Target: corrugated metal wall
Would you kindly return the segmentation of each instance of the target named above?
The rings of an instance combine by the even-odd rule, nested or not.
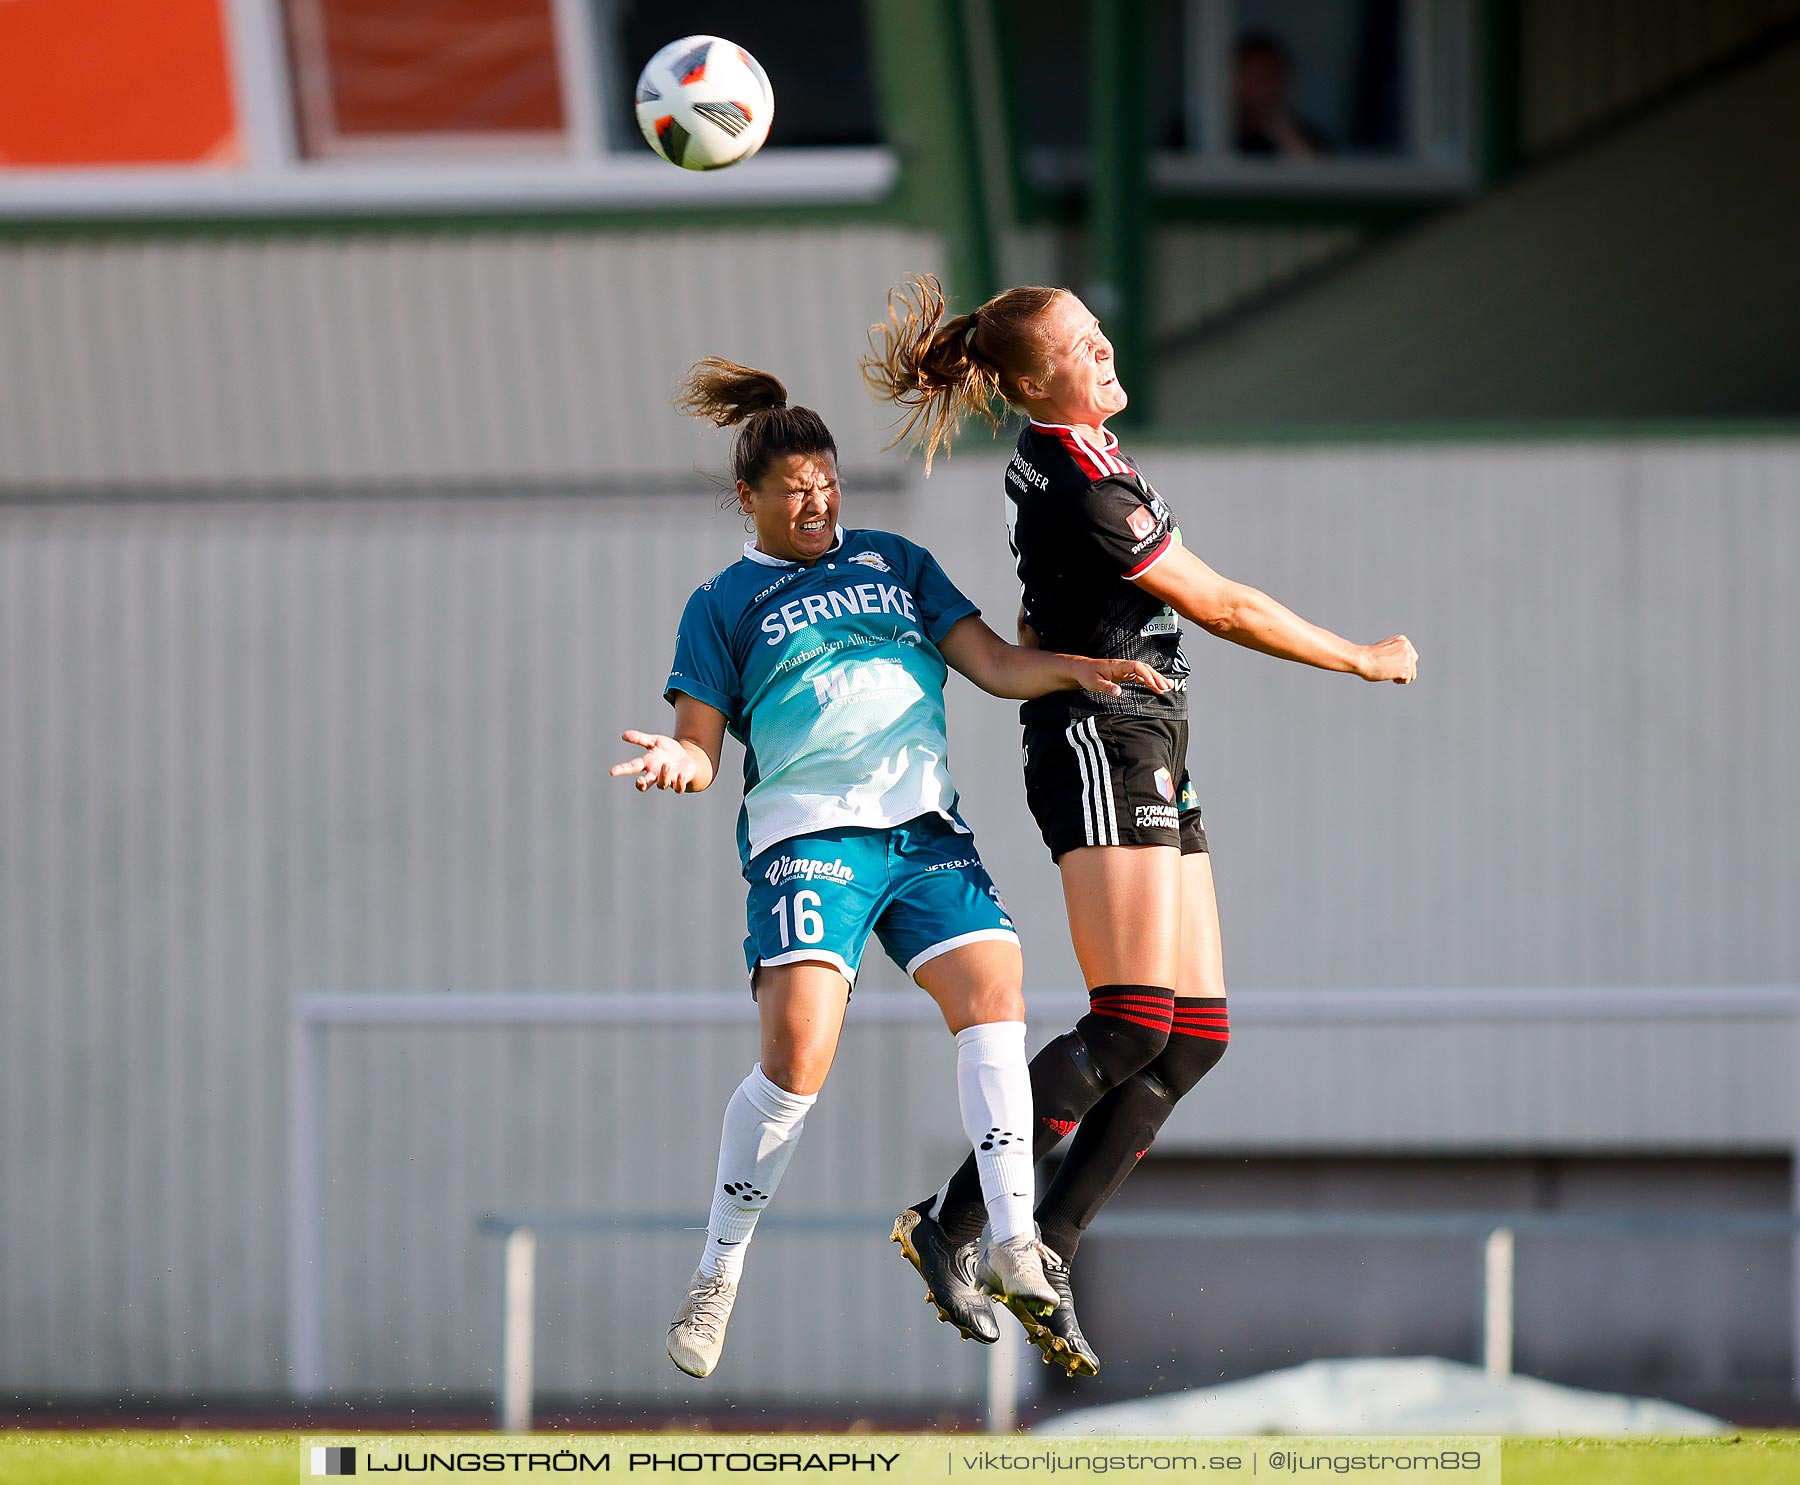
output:
[[[652,500],[264,504],[0,509],[0,812],[6,849],[0,879],[0,1145],[7,1202],[0,1373],[25,1390],[267,1390],[283,1386],[284,1053],[289,997],[306,988],[683,987],[739,983],[740,914],[729,787],[700,800],[643,799],[605,777],[624,725],[657,725],[674,616],[689,587],[734,556],[743,535],[703,495]],[[705,1201],[696,1153],[715,1143],[720,1102],[755,1055],[742,1029],[710,1034],[343,1034],[330,1059],[334,1380],[349,1386],[480,1386],[492,1316],[474,1215],[503,1202],[685,1211]],[[579,1328],[582,1364],[549,1375],[607,1381],[621,1365],[639,1390],[666,1380],[639,1363],[692,1244],[663,1243],[664,1281],[647,1284],[642,1253],[574,1254],[596,1278],[600,1326]],[[897,1100],[899,1073],[880,1061],[846,1075],[790,1208],[850,1203],[879,1175],[881,1191],[925,1185],[920,1153],[861,1176],[858,1146],[881,1143],[869,1099]],[[942,1391],[922,1352],[879,1386],[897,1399]],[[846,1358],[807,1349],[793,1363],[824,1394]],[[776,1368],[756,1386],[784,1390],[796,1379]],[[858,1269],[831,1296],[851,1306]]]
[[[770,363],[831,418],[846,449],[852,518],[923,538],[1003,623],[1014,606],[999,512],[999,450],[974,439],[926,485],[876,454],[880,427],[849,367],[887,283],[936,259],[930,241],[887,229],[733,234],[729,255],[671,234],[17,244],[1,254],[0,404],[0,1384],[14,1392],[269,1392],[285,1385],[285,1035],[290,998],[306,989],[685,988],[739,984],[740,886],[728,846],[735,798],[641,799],[603,776],[622,726],[652,724],[679,605],[742,541],[693,470],[722,447],[666,410],[666,390],[689,356],[715,350]],[[1800,447],[1791,442],[1149,452],[1144,460],[1207,558],[1356,636],[1410,629],[1425,655],[1425,682],[1404,693],[1298,672],[1201,640],[1194,757],[1215,843],[1235,987],[1800,981],[1794,691],[1796,508]],[[472,1220],[499,1204],[671,1210],[701,1204],[722,1100],[752,1055],[745,1022],[689,1037],[666,1032],[333,1032],[328,1064],[332,1382],[391,1391],[481,1387],[492,1363],[493,1258]],[[1170,1128],[1168,1149],[1785,1148],[1794,1070],[1766,1023],[1709,1019],[1703,1005],[1652,1025],[1573,1024],[1550,1043],[1513,1027],[1261,1028]],[[970,1396],[981,1359],[928,1321],[905,1272],[876,1240],[768,1239],[736,1330],[768,1339],[729,1394],[892,1405]],[[856,1029],[782,1200],[785,1211],[886,1209],[934,1184],[959,1144],[941,1035]],[[659,1337],[693,1242],[560,1240],[543,1251],[543,1386],[641,1402],[675,1394]],[[1022,810],[1010,706],[955,689],[956,768],[988,857],[1026,932],[1031,984],[1075,984],[1054,878]],[[916,1341],[873,1349],[806,1328],[808,1312],[865,1316]]]
[[[793,393],[831,419],[851,467],[867,467],[883,440],[851,365],[886,285],[937,260],[932,239],[890,228],[846,227],[840,230],[623,231],[171,238],[158,243],[80,239],[8,246],[0,268],[0,484],[90,492],[99,487],[448,481],[459,486],[571,481],[625,486],[687,473],[704,448],[692,424],[659,415],[681,372],[702,354],[751,359],[777,346]]]
[[[1156,332],[1161,339],[1182,339],[1349,255],[1368,239],[1365,229],[1330,225],[1203,225],[1163,224],[1152,235],[1152,293]]]
[[[1479,1243],[1466,1238],[1222,1239],[1198,1243],[1107,1236],[1099,1229],[1081,1244],[1083,1325],[1104,1360],[1101,1375],[1081,1388],[1082,1399],[1123,1400],[1288,1367],[1308,1357],[1433,1356],[1474,1360],[1482,1355]],[[1791,1372],[1791,1240],[1783,1237],[1576,1237],[1520,1234],[1517,1240],[1514,1365],[1521,1376],[1709,1406],[1728,1396],[1785,1397]],[[1406,1159],[1380,1156],[1149,1159],[1120,1194],[1118,1207],[1336,1211],[1780,1212],[1790,1200],[1791,1174],[1785,1160],[1723,1157],[1716,1150],[1695,1158],[1648,1161],[1593,1156]],[[1181,1273],[1199,1290],[1178,1307],[1144,1301],[1144,1273]]]
[[[269,1390],[283,1386],[284,1015],[298,990],[733,986],[738,981],[739,885],[728,845],[734,798],[641,798],[602,776],[621,726],[654,722],[675,617],[688,589],[734,554],[741,534],[702,496],[42,505],[0,510],[0,1375],[10,1391]],[[1416,689],[1367,688],[1198,639],[1194,760],[1217,857],[1230,976],[1247,1010],[1258,986],[1800,982],[1796,673],[1799,442],[1146,452],[1143,460],[1206,558],[1356,637],[1411,631],[1425,659]],[[498,1203],[664,1210],[701,1204],[721,1101],[751,1057],[746,1024],[709,1033],[335,1033],[331,1054],[332,1381],[391,1390],[482,1386],[492,1359],[492,1251],[472,1234],[475,1214]],[[1781,1148],[1792,1134],[1790,1045],[1762,1022],[1709,1020],[1703,998],[1686,1017],[1560,1028],[1266,1028],[1247,1036],[1169,1132],[1167,1148]],[[767,1239],[739,1334],[790,1337],[732,1379],[731,1395],[897,1403],[971,1394],[980,1360],[936,1328],[875,1234],[867,1242]],[[882,1209],[931,1185],[958,1142],[941,1035],[856,1031],[784,1197],[785,1210]],[[543,1386],[641,1400],[670,1394],[658,1333],[692,1256],[692,1242],[546,1240]],[[955,766],[991,866],[1020,916],[1033,985],[1075,983],[1055,887],[1020,801],[1010,706],[955,688]],[[925,487],[851,496],[850,517],[926,539],[998,618],[1011,613],[994,450],[975,439]],[[917,1344],[873,1349],[805,1328],[810,1309],[911,1327]]]

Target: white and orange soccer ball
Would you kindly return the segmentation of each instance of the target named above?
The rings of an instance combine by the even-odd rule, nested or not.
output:
[[[690,170],[712,170],[739,163],[753,155],[767,139],[774,111],[773,93],[764,70],[745,49],[723,38],[696,34],[671,43],[659,50],[642,69],[635,92],[636,115],[642,133],[652,149],[668,162]]]

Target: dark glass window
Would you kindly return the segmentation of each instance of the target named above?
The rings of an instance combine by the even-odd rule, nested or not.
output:
[[[1467,169],[1472,89],[1472,0],[1147,0],[1139,71],[1150,117],[1149,145],[1161,155],[1159,180],[1186,187],[1222,186],[1238,193],[1285,188],[1383,190],[1435,171],[1453,189],[1455,173]],[[1091,0],[994,0],[1019,150],[1030,174],[1048,186],[1079,179],[1091,121]]]
[[[1021,143],[1028,155],[1048,151],[1064,153],[1086,147],[1090,109],[1089,0],[999,0],[1004,73],[1015,93]],[[1181,82],[1186,44],[1185,0],[1152,0],[1148,17],[1146,70],[1153,147],[1182,149],[1187,144]]]
[[[880,141],[870,48],[861,4],[853,0],[792,0],[756,6],[713,0],[691,0],[677,10],[636,0],[596,0],[596,26],[609,29],[618,77],[611,79],[607,138],[615,147],[636,146],[639,137],[631,104],[638,71],[663,45],[691,33],[723,36],[748,50],[768,74],[777,102],[769,147],[868,146]]]
[[[1405,151],[1402,0],[1236,0],[1230,44],[1231,147],[1245,156],[1395,155]]]

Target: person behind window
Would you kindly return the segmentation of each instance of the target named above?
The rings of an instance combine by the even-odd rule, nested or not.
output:
[[[1295,111],[1291,100],[1292,56],[1285,42],[1269,31],[1255,30],[1245,32],[1237,42],[1233,80],[1236,148],[1241,154],[1292,159],[1316,159],[1328,149],[1324,134],[1317,126]]]

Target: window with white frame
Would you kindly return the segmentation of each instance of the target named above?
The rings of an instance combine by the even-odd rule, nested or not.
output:
[[[1473,185],[1474,67],[1472,0],[1147,0],[1142,81],[1154,154],[1153,177],[1164,188],[1201,194],[1348,196],[1453,192]],[[1009,56],[1018,132],[1028,174],[1050,187],[1078,179],[1089,134],[1090,91],[1087,0],[999,0],[1002,40]]]
[[[665,9],[635,0],[157,0],[157,22],[136,47],[81,50],[53,39],[117,0],[6,0],[0,7],[0,82],[25,82],[73,56],[105,85],[65,90],[62,109],[0,108],[0,216],[500,209],[617,204],[686,206],[876,200],[892,188],[898,167],[880,141],[862,6],[842,0],[798,0],[756,9],[692,0],[672,26]],[[761,58],[778,95],[774,134],[757,158],[730,170],[697,175],[658,161],[638,138],[631,102],[638,67],[666,41],[703,31],[727,34]]]
[[[1158,165],[1164,181],[1262,188],[1458,188],[1472,183],[1473,67],[1471,0],[1185,0],[1180,149]]]

